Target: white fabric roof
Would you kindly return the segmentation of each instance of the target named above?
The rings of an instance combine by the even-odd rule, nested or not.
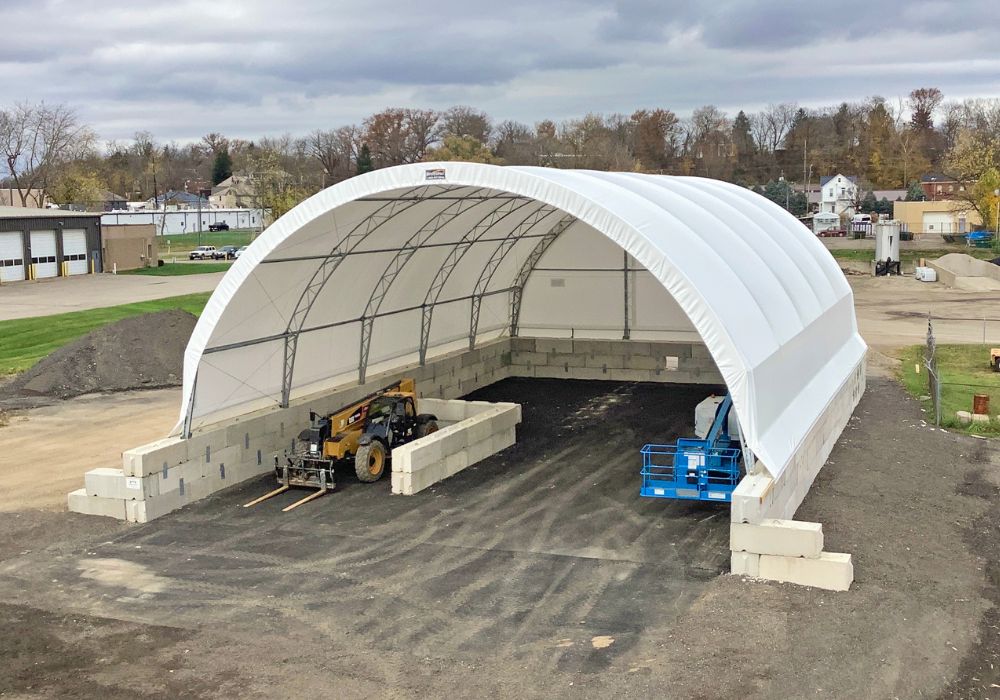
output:
[[[468,345],[471,297],[482,299],[477,341],[508,333],[511,291],[542,243],[566,270],[596,256],[597,240],[611,240],[671,296],[649,304],[659,310],[675,304],[704,341],[728,385],[748,446],[774,476],[781,473],[808,431],[867,350],[857,331],[852,292],[837,264],[811,232],[776,204],[737,185],[699,178],[435,162],[382,169],[337,184],[308,199],[272,225],[231,268],[207,304],[186,349],[181,420],[189,413],[192,427],[282,402],[284,387],[292,398],[385,369],[414,362],[423,344],[429,357]],[[532,316],[549,317],[557,335],[560,317],[573,311],[537,302]],[[684,331],[675,324],[650,322],[646,337],[663,339]],[[554,245],[558,240],[584,241],[589,231],[594,244]],[[285,356],[294,357],[294,372],[287,373]],[[421,306],[434,308],[429,324]]]

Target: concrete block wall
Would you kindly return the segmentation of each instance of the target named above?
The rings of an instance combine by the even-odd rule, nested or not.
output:
[[[546,338],[513,338],[511,344],[509,372],[511,376],[626,381],[643,381],[675,383],[724,384],[722,376],[704,344],[699,342],[617,341]]]
[[[822,524],[793,521],[793,517],[848,422],[865,389],[865,362],[863,358],[822,415],[813,426],[785,471],[776,480],[764,472],[746,475],[733,493],[731,511],[731,569],[733,573],[834,590],[847,590],[854,578],[853,563],[850,554],[823,551]]]
[[[415,378],[418,398],[457,398],[507,377],[510,341],[503,339],[484,345],[471,352],[457,352],[434,359],[423,366],[413,365],[370,376],[362,386],[354,383],[295,400],[289,408],[256,412],[197,430],[189,439],[169,437],[123,452],[121,468],[91,470],[85,477],[85,488],[74,492],[68,498],[69,509],[76,512],[106,515],[136,522],[147,522],[232,485],[273,469],[273,455],[291,447],[294,437],[308,422],[309,411],[331,412],[404,377]]]
[[[520,404],[431,399],[420,399],[418,409],[424,413],[432,413],[443,421],[453,420],[457,421],[421,439],[393,449],[392,456],[392,492],[396,494],[412,495],[514,444],[516,439],[515,426],[522,421]]]

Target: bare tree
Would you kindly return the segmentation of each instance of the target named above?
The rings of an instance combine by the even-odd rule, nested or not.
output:
[[[318,130],[313,132],[307,137],[306,142],[309,154],[319,163],[323,171],[324,186],[328,181],[333,182],[349,177],[352,170],[352,163],[356,161],[360,138],[360,130],[355,126],[351,125],[332,130]]]
[[[794,122],[798,107],[794,103],[770,104],[765,110],[751,115],[750,120],[750,130],[758,149],[766,153],[774,153],[783,143],[785,138]]]
[[[486,113],[467,106],[455,106],[445,111],[441,116],[441,128],[442,136],[454,136],[471,138],[485,145],[490,142],[493,131],[491,119]]]
[[[18,103],[13,109],[0,111],[0,149],[4,155],[7,174],[17,190],[23,206],[27,207],[29,198],[35,199],[36,206],[42,206],[60,167],[82,157],[92,149],[96,137],[88,127],[80,123],[75,112],[65,105],[55,105]]]

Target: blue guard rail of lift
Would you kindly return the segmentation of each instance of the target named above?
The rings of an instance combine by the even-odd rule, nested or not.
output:
[[[724,502],[731,502],[731,495],[740,479],[740,449],[736,447],[728,432],[728,418],[732,405],[731,396],[727,396],[718,407],[713,425],[705,439],[682,438],[672,445],[647,444],[642,449],[642,482],[641,495],[646,497]]]

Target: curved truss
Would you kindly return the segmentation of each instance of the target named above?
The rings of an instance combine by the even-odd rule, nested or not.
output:
[[[529,198],[519,202],[515,200],[505,202],[484,217],[457,242],[440,266],[426,293],[422,306],[421,331],[419,350],[419,359],[421,366],[425,363],[427,350],[431,331],[434,309],[447,282],[456,267],[476,242],[487,235],[494,225],[535,201]],[[539,208],[545,205],[539,204]]]
[[[426,243],[441,229],[460,215],[487,201],[492,201],[489,197],[480,199],[463,197],[455,200],[429,220],[400,247],[379,278],[371,294],[362,317],[361,339],[359,358],[359,383],[363,383],[365,379],[372,335],[375,319],[388,292],[401,271],[420,247]],[[480,188],[477,193],[485,190]]]
[[[510,236],[499,244],[486,264],[478,279],[473,293],[469,337],[469,349],[474,348],[478,330],[482,300],[496,271],[507,255],[521,239],[523,234],[515,236]],[[545,234],[539,244],[551,237],[552,241],[577,220],[573,215],[565,214]],[[545,216],[559,210],[551,206]]]

